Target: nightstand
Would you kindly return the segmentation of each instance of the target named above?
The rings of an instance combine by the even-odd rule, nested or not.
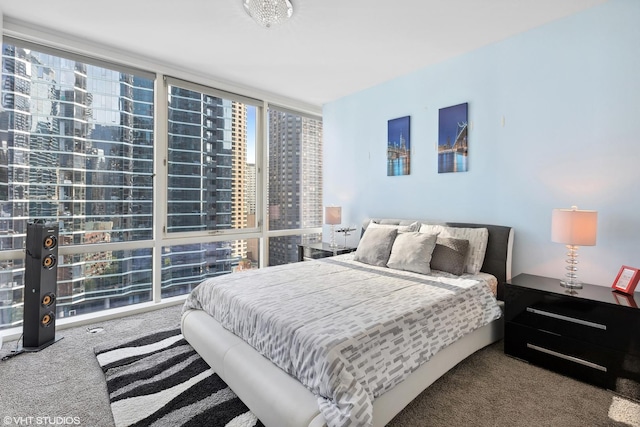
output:
[[[298,245],[298,261],[310,260],[328,257],[352,252],[357,249],[354,247],[347,247],[343,246],[331,247],[329,243],[323,243],[303,244]]]
[[[640,301],[640,292],[631,297],[615,292],[609,287],[584,284],[582,289],[569,290],[560,286],[558,279],[520,273],[504,286],[505,320],[504,350],[506,354],[554,371],[619,393],[640,401],[640,309],[636,306]]]

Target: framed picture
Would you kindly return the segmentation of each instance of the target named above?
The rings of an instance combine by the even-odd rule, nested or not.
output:
[[[467,160],[468,154],[468,103],[465,103],[440,109],[439,114],[438,147],[438,173],[457,172],[464,172],[468,171],[468,164]]]
[[[623,265],[620,270],[612,286],[614,290],[627,294],[632,295],[640,278],[640,271],[639,269]]]
[[[388,120],[387,157],[387,176],[410,175],[410,116]]]

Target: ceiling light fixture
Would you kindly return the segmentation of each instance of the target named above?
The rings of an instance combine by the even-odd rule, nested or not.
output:
[[[268,28],[275,24],[279,24],[292,16],[293,10],[292,3],[288,0],[243,0],[245,9],[250,16],[260,25]]]

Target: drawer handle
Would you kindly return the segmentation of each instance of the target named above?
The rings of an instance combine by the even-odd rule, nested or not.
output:
[[[567,355],[551,350],[531,344],[527,343],[527,347],[534,350],[544,353],[573,362],[592,368],[605,372],[607,372],[607,368],[603,366],[572,356]]]
[[[537,309],[532,308],[527,306],[527,311],[532,313],[554,318],[571,322],[582,325],[604,330],[607,330],[607,326],[602,324],[591,322],[562,315],[544,311]]]

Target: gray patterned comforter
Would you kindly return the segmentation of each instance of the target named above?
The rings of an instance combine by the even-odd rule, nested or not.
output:
[[[285,371],[295,377],[318,397],[319,407],[329,426],[367,426],[372,424],[372,400],[400,382],[438,351],[468,333],[500,317],[501,311],[489,287],[480,281],[460,278],[434,277],[367,265],[352,260],[353,254],[319,260],[246,271],[206,280],[193,290],[185,303],[185,309],[202,309]]]

